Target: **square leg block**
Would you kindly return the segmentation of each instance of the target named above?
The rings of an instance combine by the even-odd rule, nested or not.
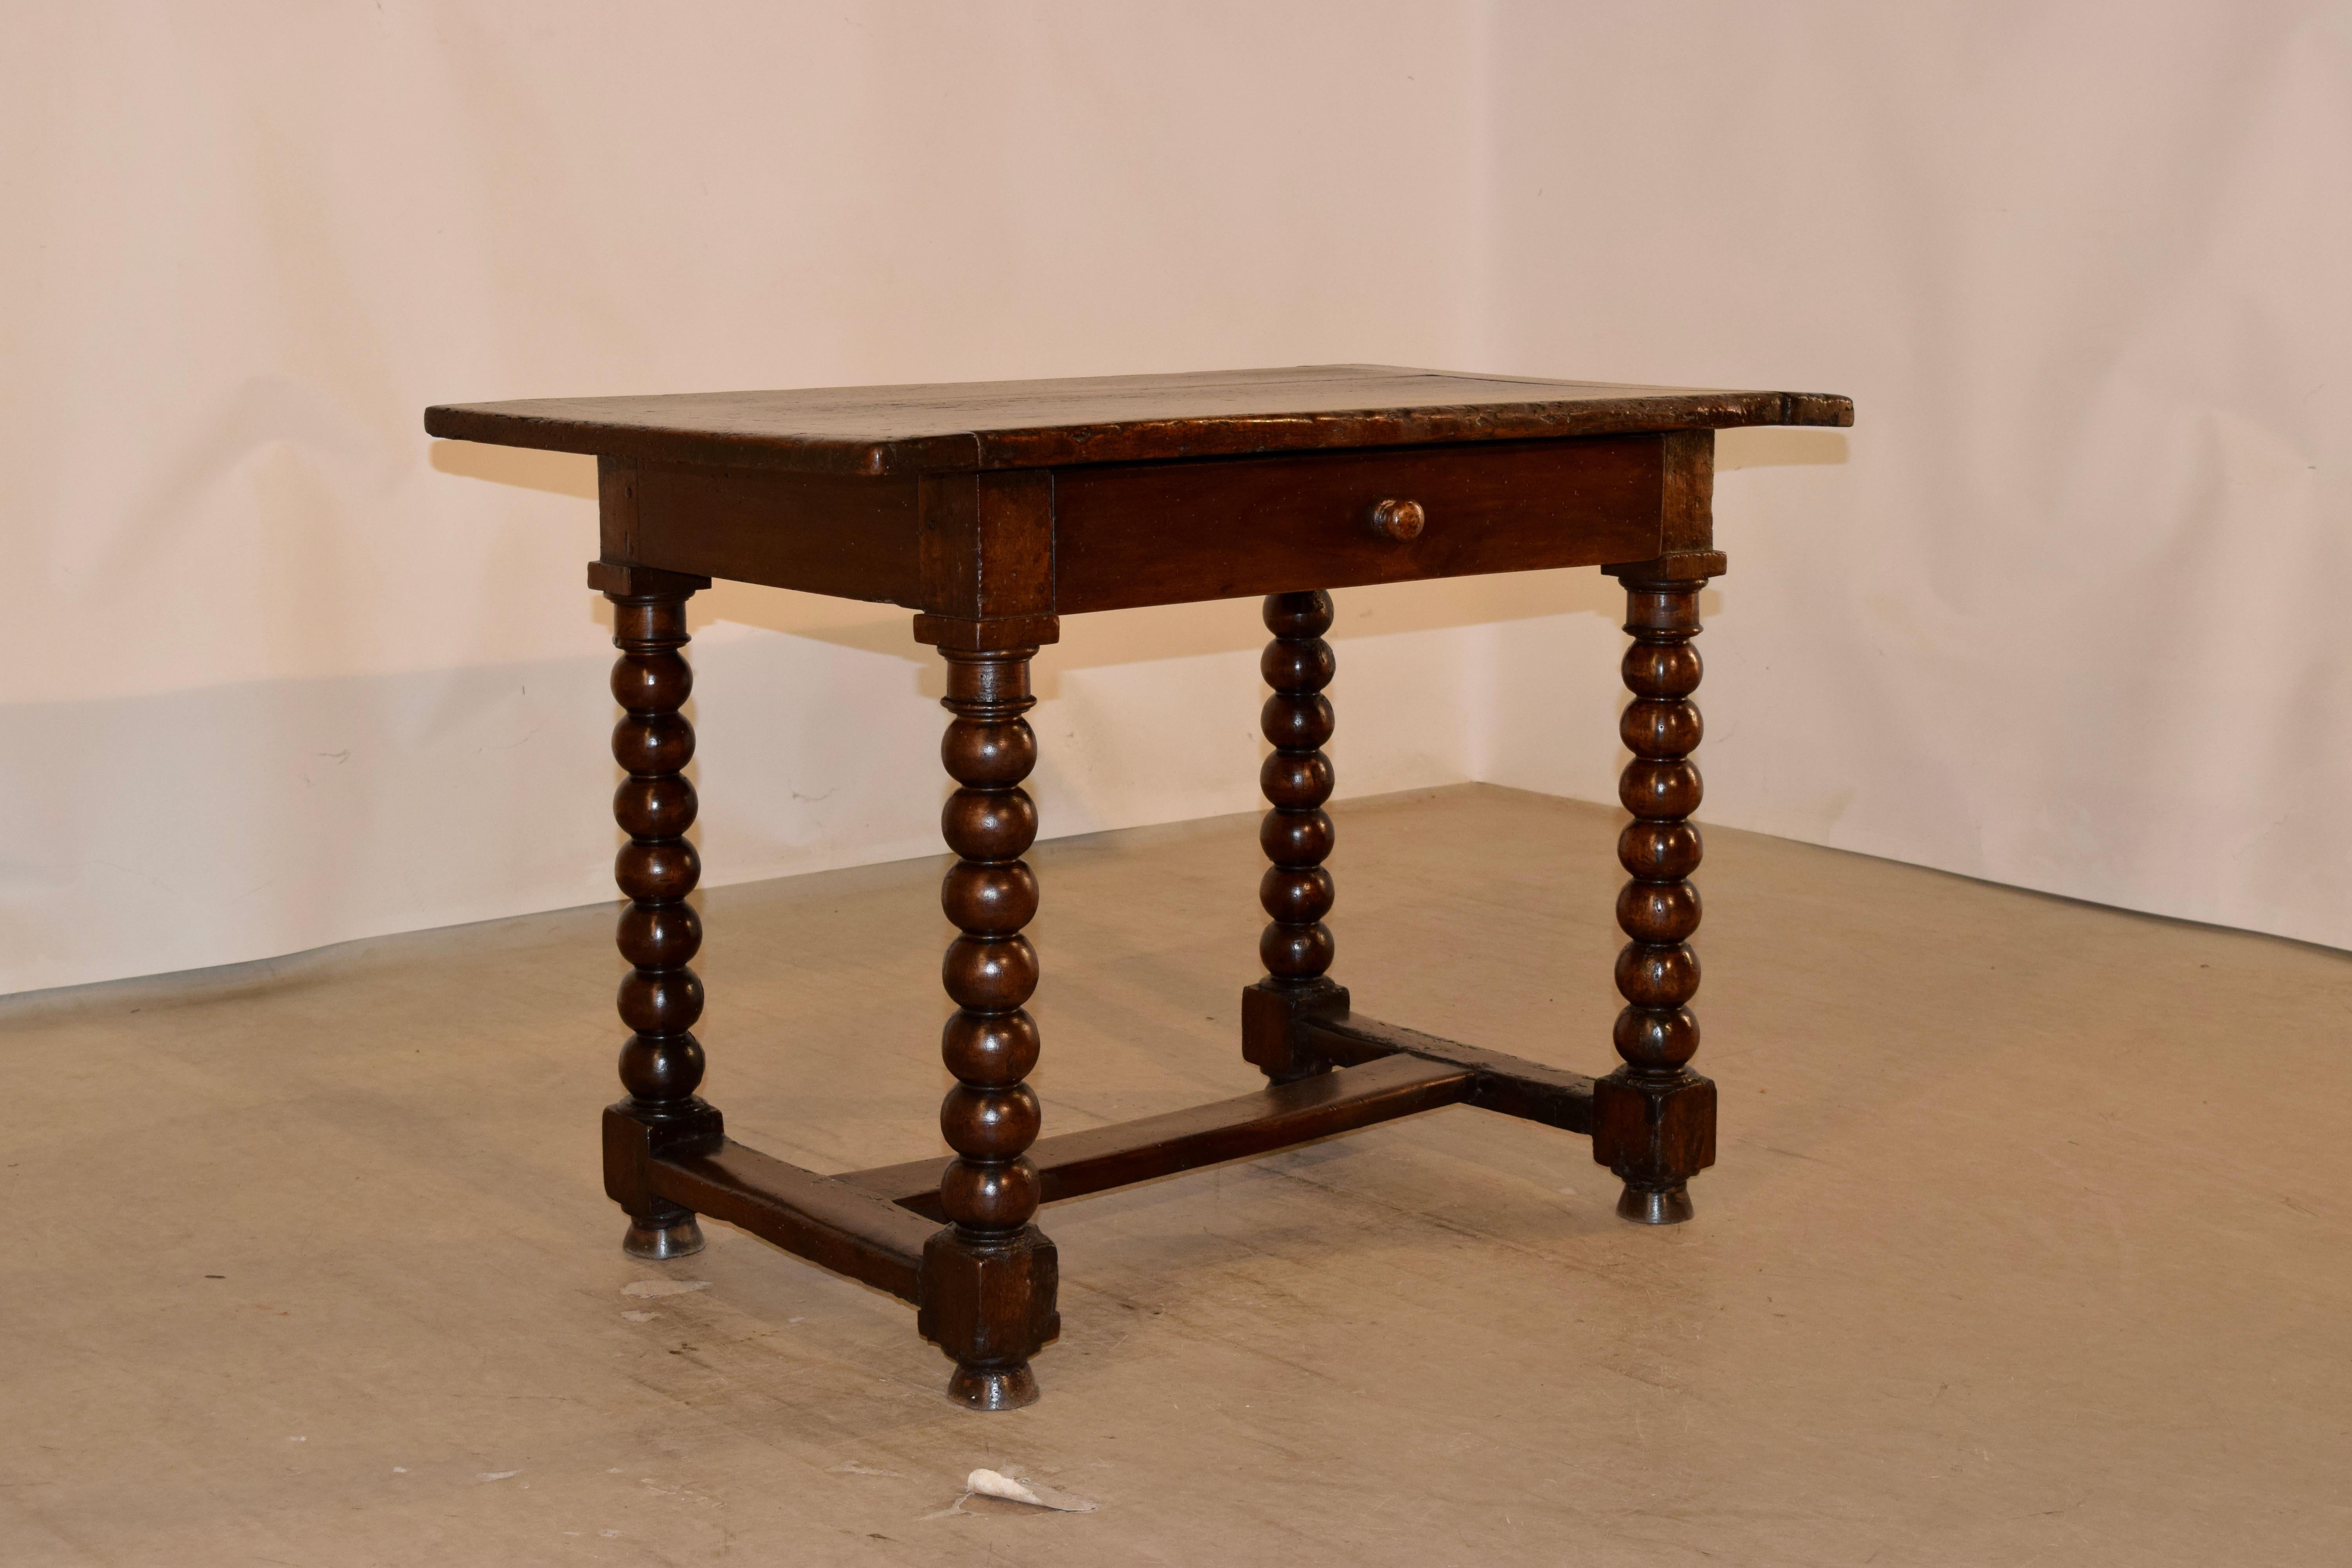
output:
[[[716,1149],[724,1140],[724,1121],[719,1110],[697,1098],[684,1103],[675,1114],[649,1119],[627,1100],[606,1107],[603,1118],[604,1173],[606,1194],[643,1226],[676,1223],[677,1216],[690,1216],[690,1212],[653,1192],[649,1166],[655,1158],[666,1154]]]
[[[1592,1144],[1595,1162],[1608,1167],[1626,1184],[1619,1214],[1655,1224],[1687,1218],[1691,1211],[1685,1186],[1690,1176],[1714,1163],[1717,1096],[1713,1081],[1685,1071],[1677,1079],[1657,1081],[1633,1077],[1623,1068],[1594,1081],[1592,1094]]]
[[[1028,1359],[1058,1336],[1058,1256],[1055,1244],[1032,1224],[998,1244],[974,1244],[951,1225],[934,1232],[923,1250],[917,1330],[958,1362],[958,1370],[950,1386],[950,1396],[978,1408],[1000,1408],[1030,1403],[1036,1395]]]
[[[1319,978],[1297,985],[1265,980],[1244,988],[1242,1015],[1244,1058],[1276,1084],[1291,1082],[1326,1070],[1336,1064],[1312,1047],[1304,1026],[1308,1020],[1345,1017],[1350,1009],[1349,991],[1328,979]]]

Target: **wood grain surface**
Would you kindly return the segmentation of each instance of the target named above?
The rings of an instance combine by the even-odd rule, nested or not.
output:
[[[1850,426],[1851,400],[1832,395],[1659,387],[1471,374],[1374,365],[1336,365],[1149,375],[913,385],[547,399],[433,406],[425,416],[427,433],[452,439],[698,465],[777,467],[877,476],[909,472],[1049,467],[1306,450],[1776,425]]]

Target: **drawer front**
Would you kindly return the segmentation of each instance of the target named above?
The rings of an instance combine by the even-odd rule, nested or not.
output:
[[[1645,560],[1661,553],[1665,491],[1664,436],[1633,436],[1549,442],[1061,469],[1054,477],[1055,608],[1061,614],[1390,582]],[[1387,537],[1374,525],[1375,508],[1403,500],[1418,503],[1423,521],[1417,537]]]

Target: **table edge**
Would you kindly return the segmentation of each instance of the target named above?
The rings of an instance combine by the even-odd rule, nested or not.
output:
[[[657,429],[529,413],[530,403],[437,405],[425,410],[424,429],[436,437],[629,459],[881,477],[925,473],[1073,467],[1114,462],[1151,461],[1760,426],[1852,426],[1853,402],[1840,394],[1695,391],[1678,395],[1339,410],[1292,415],[1234,416],[977,430],[901,439],[824,438]]]

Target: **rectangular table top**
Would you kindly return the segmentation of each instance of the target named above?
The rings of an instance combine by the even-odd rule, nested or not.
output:
[[[1032,468],[1286,452],[1663,432],[1768,425],[1848,426],[1853,421],[1851,400],[1833,395],[1657,387],[1473,374],[1374,365],[1334,365],[1167,374],[912,385],[532,400],[434,406],[425,416],[427,433],[442,437],[669,463],[871,475]]]

